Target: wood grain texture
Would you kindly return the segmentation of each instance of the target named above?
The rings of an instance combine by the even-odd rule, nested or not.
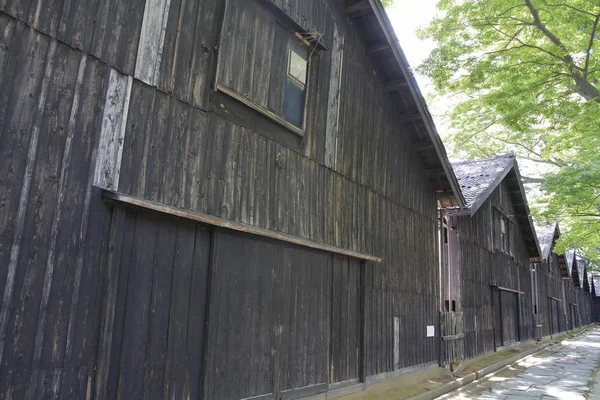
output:
[[[357,25],[349,22],[340,3],[329,1],[272,1],[287,17],[255,0],[238,1],[227,13],[223,44],[217,47],[224,2],[181,0],[119,2],[0,0],[0,156],[0,262],[12,268],[0,269],[0,285],[3,289],[0,390],[12,396],[68,397],[124,398],[160,393],[164,397],[192,397],[205,390],[205,398],[232,398],[271,393],[293,398],[308,390],[326,391],[328,383],[340,383],[437,360],[436,338],[426,338],[425,327],[436,323],[440,304],[436,236],[436,202],[421,159],[411,148],[412,134],[398,110],[405,100],[381,89],[386,79],[366,54],[367,44]],[[329,49],[311,54],[304,138],[268,124],[245,106],[212,93],[216,57],[219,53],[219,78],[272,112],[279,112],[287,58],[287,40],[295,38],[294,23],[322,34]],[[210,309],[203,314],[209,258],[206,242],[212,240],[204,225],[104,205],[97,186],[117,190],[133,197],[322,245],[321,250],[269,244],[268,239],[232,239],[216,258]],[[368,262],[360,276],[358,260],[346,257],[333,261],[328,246],[346,249],[348,255],[367,252],[383,259],[382,264]],[[210,353],[203,364],[204,339],[189,340],[202,335],[207,316]],[[394,360],[394,318],[399,318],[399,360]],[[229,372],[242,382],[239,387],[230,384]],[[242,354],[247,348],[258,357]]]
[[[0,163],[3,208],[0,212],[3,223],[1,251],[3,265],[7,266],[0,275],[3,299],[1,315],[2,339],[0,346],[0,392],[14,398],[58,398],[84,396],[95,366],[95,341],[98,317],[97,300],[102,291],[101,285],[91,284],[101,282],[107,220],[111,217],[92,187],[95,156],[98,143],[98,129],[106,88],[107,66],[0,13],[0,20],[6,27],[3,31],[9,53],[5,54],[2,81],[3,92],[12,97],[11,105],[3,109],[1,133],[6,155]]]
[[[105,328],[102,334],[101,368],[96,388],[97,398],[129,398],[133,397],[160,398],[187,398],[198,397],[202,392],[202,364],[197,362],[204,359],[204,316],[206,301],[206,284],[211,236],[209,229],[193,222],[144,211],[116,209],[111,236],[111,289],[106,301]]]
[[[111,69],[104,108],[100,140],[94,179],[94,185],[104,189],[115,190],[119,187],[119,180],[123,150],[123,145],[125,137],[131,92],[133,80],[130,76],[120,74],[116,70]]]
[[[325,165],[330,168],[335,169],[336,154],[337,146],[337,137],[340,107],[340,91],[343,63],[339,62],[331,62],[331,73],[329,79],[329,87],[327,111],[327,122],[325,130]],[[332,52],[332,60],[343,60],[344,39],[336,25],[334,25]]]
[[[140,36],[140,41],[137,54],[135,73],[134,77],[152,86],[156,86],[158,78],[158,67],[161,65],[163,48],[165,40],[165,34],[171,0],[148,0],[145,5]]]

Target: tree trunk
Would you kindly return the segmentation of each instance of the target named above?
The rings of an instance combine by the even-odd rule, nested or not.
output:
[[[600,90],[593,85],[585,78],[578,74],[572,74],[574,80],[575,80],[577,92],[586,100],[592,100],[596,102],[600,102]]]

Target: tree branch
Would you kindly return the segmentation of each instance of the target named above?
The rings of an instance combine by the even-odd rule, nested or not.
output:
[[[545,5],[549,7],[563,7],[571,9],[579,13],[586,14],[591,15],[589,16],[594,16],[594,14],[589,12],[585,10],[579,9],[571,5],[563,3],[559,4],[551,4],[549,3],[545,0],[543,0],[544,4]]]
[[[587,81],[588,73],[589,63],[591,55],[591,51],[594,43],[596,31],[598,27],[598,24],[600,20],[600,14],[596,14],[590,35],[590,37],[586,51],[586,55],[584,69],[584,77]]]
[[[562,58],[563,62],[567,65],[577,86],[577,91],[585,100],[592,100],[600,103],[600,90],[593,85],[588,81],[586,76],[583,76],[580,72],[584,73],[585,71],[581,68],[577,66],[573,58],[569,53],[567,48],[561,40],[548,29],[540,19],[538,10],[535,7],[530,0],[524,0],[524,1],[532,16],[534,26],[538,28],[550,41],[552,43],[561,49],[566,54]]]
[[[531,14],[533,18],[533,24],[554,44],[562,50],[565,54],[565,60],[572,64],[573,64],[573,60],[569,53],[567,48],[557,36],[555,35],[544,25],[539,16],[539,12],[532,3],[531,0],[524,0],[525,3]]]
[[[543,178],[529,177],[525,176],[521,176],[521,180],[523,184],[542,184],[546,182],[547,181]]]
[[[490,137],[494,139],[503,143],[515,146],[521,147],[529,153],[535,155],[537,159],[529,157],[521,156],[521,158],[540,163],[548,164],[560,168],[564,166],[553,160],[545,159],[537,152],[525,145],[521,143],[517,142],[513,142],[509,140],[497,137],[498,136],[491,135]]]

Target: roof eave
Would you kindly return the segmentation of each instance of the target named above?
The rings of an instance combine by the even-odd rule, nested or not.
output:
[[[525,190],[522,181],[521,175],[519,169],[518,164],[514,158],[512,162],[517,179],[520,191],[523,201],[523,205],[525,208],[530,230],[536,247],[537,253],[534,257],[538,256],[539,258],[541,255],[541,250],[539,242],[536,234],[535,228],[528,203]]]
[[[429,136],[437,154],[446,177],[459,206],[464,209],[466,202],[448,158],[445,149],[426,104],[425,100],[418,87],[418,85],[408,66],[408,62],[393,30],[387,14],[379,0],[368,0],[373,12],[400,67],[400,68],[406,79],[407,85],[414,99],[419,112],[426,127]]]

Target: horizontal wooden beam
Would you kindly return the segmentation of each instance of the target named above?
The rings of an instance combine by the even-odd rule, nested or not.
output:
[[[268,118],[287,129],[293,132],[302,137],[304,137],[304,131],[301,129],[290,123],[271,111],[264,107],[259,104],[255,103],[244,96],[229,88],[221,84],[217,84],[217,90],[244,104],[246,106],[250,108]]]
[[[432,141],[428,140],[424,140],[426,141],[422,141],[413,143],[413,148],[416,150],[426,150],[434,148]]]
[[[395,91],[408,86],[408,82],[404,79],[398,79],[400,80],[395,80],[386,82],[384,86],[384,92],[390,92]]]
[[[413,113],[409,114],[404,114],[399,116],[401,117],[398,118],[400,122],[408,122],[417,120],[422,119],[422,118],[421,114],[417,113]]]
[[[451,192],[437,192],[435,193],[437,201],[438,200],[451,199],[455,199],[455,194]]]
[[[362,0],[357,3],[349,6],[344,7],[347,14],[355,14],[355,13],[367,10],[372,10],[370,4],[368,0]]]
[[[521,291],[504,287],[500,286],[492,285],[491,286],[501,291],[510,292],[519,294],[523,295],[524,293],[525,292]]]
[[[391,51],[391,47],[387,44],[378,44],[367,48],[367,54],[370,55],[375,55],[388,52]]]
[[[425,171],[427,176],[441,176],[445,175],[445,172],[443,168],[432,168],[430,169],[426,169],[426,171]]]
[[[256,235],[283,241],[307,247],[379,263],[383,259],[375,256],[306,239],[230,220],[194,211],[186,210],[176,207],[166,205],[113,191],[103,190],[102,194],[104,198],[110,201],[138,207],[198,222]]]
[[[441,339],[443,339],[443,341],[448,341],[455,340],[459,339],[464,338],[465,335],[463,334],[456,334],[458,335],[445,336]]]
[[[444,211],[444,215],[450,217],[454,217],[465,216],[470,215],[470,212],[467,210],[460,210],[458,211],[450,210],[448,211]]]

